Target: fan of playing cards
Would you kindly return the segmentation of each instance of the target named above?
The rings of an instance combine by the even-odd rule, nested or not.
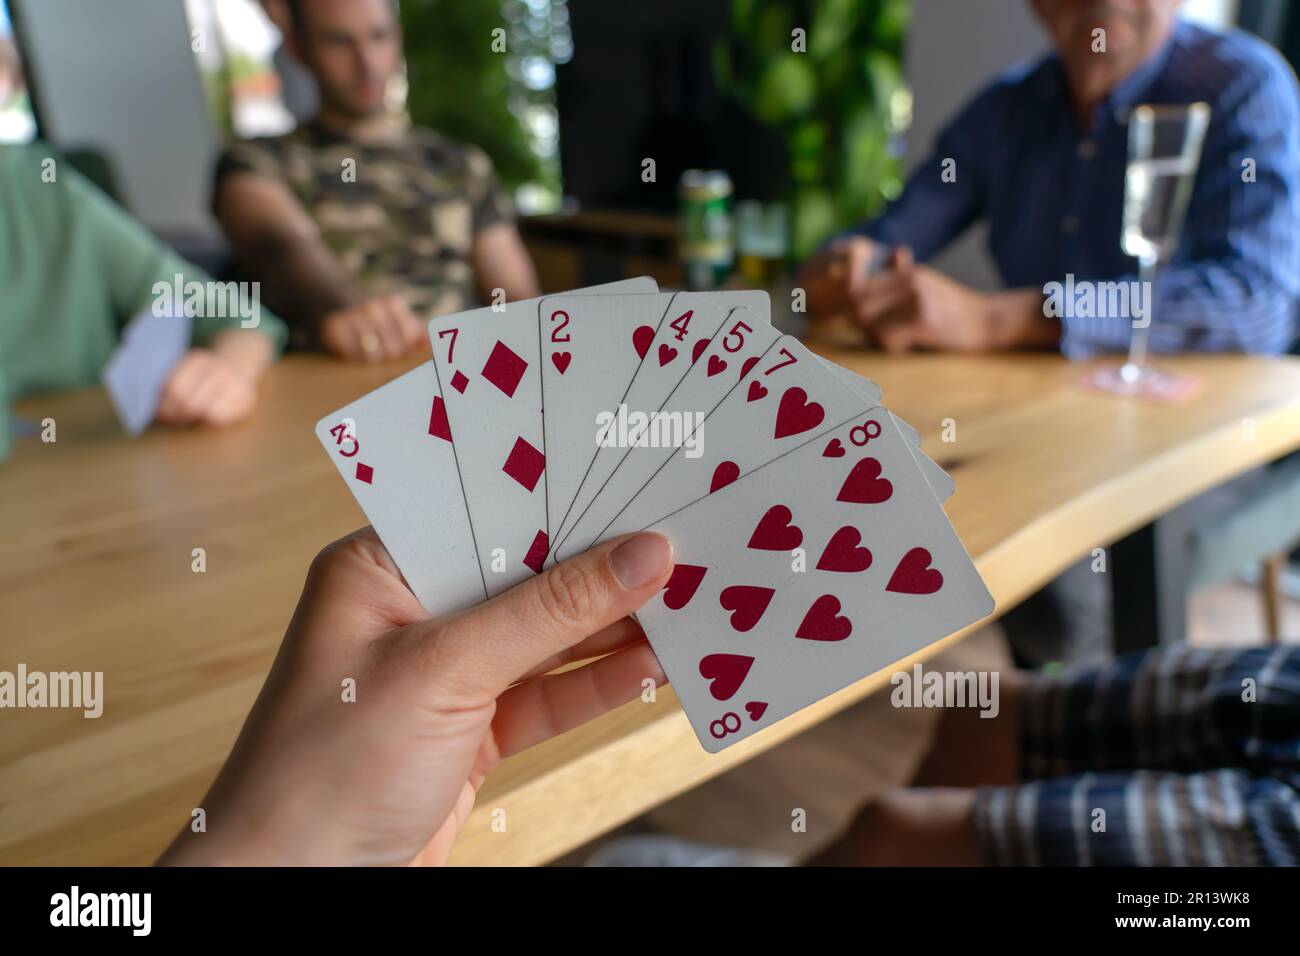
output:
[[[993,602],[940,505],[954,490],[950,477],[920,451],[918,434],[882,407],[877,385],[823,360],[770,325],[770,302],[763,291],[659,293],[653,280],[643,278],[434,319],[429,326],[434,358],[319,422],[317,434],[425,609],[434,615],[465,609],[605,539],[648,528],[669,537],[678,562],[666,588],[636,615],[705,749],[714,753],[988,614]]]

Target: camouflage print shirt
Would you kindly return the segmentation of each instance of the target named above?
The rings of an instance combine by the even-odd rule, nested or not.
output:
[[[234,172],[251,171],[286,184],[320,228],[323,240],[370,295],[401,293],[415,312],[430,317],[471,308],[480,303],[471,264],[471,244],[477,231],[512,218],[512,210],[485,154],[476,148],[454,143],[428,130],[413,127],[380,142],[362,142],[341,136],[312,122],[281,136],[239,142],[226,148],[217,168],[217,181]]]

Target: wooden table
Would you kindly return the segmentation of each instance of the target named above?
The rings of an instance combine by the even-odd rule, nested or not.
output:
[[[227,752],[273,658],[311,558],[322,545],[364,522],[312,432],[316,419],[399,373],[401,367],[361,368],[320,358],[294,357],[272,372],[256,419],[229,432],[153,431],[135,442],[121,437],[103,393],[93,391],[22,401],[19,416],[57,421],[57,443],[21,440],[0,478],[0,669],[104,671],[106,712],[96,721],[67,710],[0,710],[0,864],[143,864],[152,860],[196,806]],[[1075,385],[1084,369],[1055,357],[884,357],[831,351],[833,359],[880,382],[889,405],[925,434],[924,448],[958,480],[948,511],[1002,610],[1014,604],[1092,549],[1112,542],[1201,490],[1300,446],[1300,362],[1236,357],[1185,358],[1169,364],[1204,380],[1200,396],[1181,406],[1150,405],[1087,392]],[[651,704],[638,702],[506,762],[487,781],[453,859],[460,863],[538,863],[552,858],[777,743],[886,684],[891,667],[714,757],[701,751],[670,689]],[[206,572],[192,571],[194,548],[206,549]],[[496,807],[507,810],[504,834],[490,826]],[[955,426],[955,443],[940,441],[946,418]]]

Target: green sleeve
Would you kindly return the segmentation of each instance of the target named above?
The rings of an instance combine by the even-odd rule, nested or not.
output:
[[[178,286],[183,293],[188,282],[208,283],[212,281],[203,271],[175,254],[80,175],[73,173],[67,179],[72,206],[83,219],[83,223],[93,234],[102,258],[102,268],[109,285],[109,293],[119,329],[135,316],[151,308],[163,294],[170,303]],[[243,321],[256,322],[255,329],[271,338],[278,354],[287,342],[287,328],[279,318],[260,305],[260,296],[254,295],[243,318],[233,309],[220,316],[197,313],[194,319],[192,340],[195,345],[205,345],[218,333],[231,328],[240,328]],[[247,283],[243,288],[252,296],[255,288]],[[237,287],[233,282],[224,286],[232,293]]]
[[[11,429],[13,412],[12,405],[8,398],[8,394],[5,379],[4,370],[0,366],[0,465],[7,459],[12,443]]]

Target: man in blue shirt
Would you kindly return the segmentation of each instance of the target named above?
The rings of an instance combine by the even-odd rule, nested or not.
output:
[[[915,172],[902,195],[878,219],[834,241],[805,265],[800,280],[813,315],[851,320],[870,342],[890,351],[1059,348],[1071,358],[1126,349],[1135,314],[1093,307],[1076,316],[1047,306],[1048,283],[1136,280],[1136,262],[1120,250],[1129,111],[1138,104],[1208,103],[1213,108],[1180,243],[1154,290],[1151,350],[1280,353],[1289,347],[1300,284],[1300,95],[1293,72],[1272,47],[1238,30],[1217,34],[1177,19],[1177,0],[1096,3],[1085,0],[1030,0],[1055,45],[1055,53],[1004,74],[975,98],[940,135],[933,155]],[[981,218],[989,224],[989,247],[1006,290],[983,294],[922,264]]]

